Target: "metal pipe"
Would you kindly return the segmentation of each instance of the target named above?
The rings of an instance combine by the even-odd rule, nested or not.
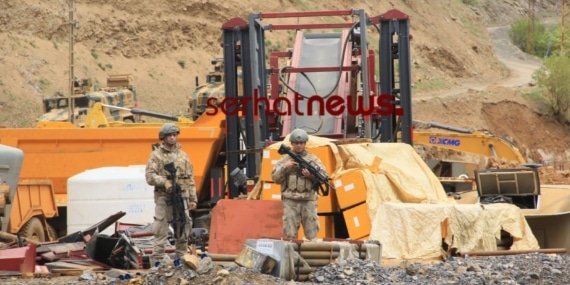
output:
[[[207,253],[208,258],[209,257],[214,261],[230,261],[234,262],[237,257],[237,255],[225,254],[217,254]]]
[[[305,259],[303,263],[302,261],[301,263],[299,259],[296,259],[294,263],[295,266],[297,266],[305,264],[304,262],[305,262],[310,266],[313,267],[321,267],[326,266],[332,263],[334,263],[334,261],[329,259]]]
[[[301,246],[301,252],[306,251],[325,251],[327,252],[334,251],[338,252],[341,248],[340,244],[336,243],[313,243],[315,244],[307,243],[302,243]],[[368,248],[369,244],[362,244],[359,250],[359,246],[356,244],[350,244],[353,250],[364,251]],[[293,248],[296,252],[300,249],[298,244],[293,244]],[[371,245],[374,246],[378,246],[376,245]]]
[[[488,256],[511,255],[523,254],[534,253],[557,254],[562,254],[568,251],[564,248],[551,248],[547,249],[527,250],[508,250],[486,251],[477,251],[461,253],[460,256],[465,257],[465,255],[472,256]]]
[[[469,133],[467,134],[473,133],[473,131],[468,129],[451,126],[435,122],[430,122],[429,125],[431,127],[443,129],[457,132],[462,133]]]
[[[335,259],[339,257],[341,252],[337,251],[332,251],[334,252],[326,251],[301,251],[300,255],[305,259],[321,259],[325,258],[330,259]],[[366,257],[366,253],[365,251],[361,251],[360,253],[359,251],[359,258],[364,258]]]

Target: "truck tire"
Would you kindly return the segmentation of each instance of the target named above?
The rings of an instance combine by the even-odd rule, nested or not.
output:
[[[54,240],[53,241],[57,240],[58,238],[58,234],[56,230],[53,226],[48,223],[47,227],[48,237],[45,237],[49,239],[50,235]]]
[[[25,238],[27,239],[36,241],[41,242],[45,242],[45,234],[44,229],[42,223],[40,219],[36,217],[34,217],[28,221],[22,228],[20,231],[20,235]]]

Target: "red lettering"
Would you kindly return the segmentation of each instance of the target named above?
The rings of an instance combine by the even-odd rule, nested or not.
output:
[[[290,116],[291,114],[291,102],[285,97],[279,97],[273,101],[273,111],[278,115],[283,116],[285,115]],[[285,104],[287,105],[284,112],[282,109],[280,105],[281,101]]]
[[[376,100],[378,108],[377,108],[379,115],[384,116],[392,115],[394,110],[394,107],[392,103],[392,95],[382,94],[376,98]]]
[[[395,110],[396,115],[401,116],[405,115],[404,114],[404,112],[403,108],[399,107],[398,106]]]
[[[334,95],[327,98],[326,104],[326,108],[329,114],[336,116],[343,114],[345,109],[344,104],[345,106],[345,100],[341,97],[337,95]],[[341,108],[336,108],[339,107]]]
[[[237,107],[239,103],[237,99],[238,98],[230,97],[226,97],[222,102],[221,108],[224,113],[224,114],[232,116],[236,115],[238,113],[238,109]],[[230,108],[231,110],[231,111],[229,110]]]
[[[270,106],[268,98],[264,97],[259,97],[258,95],[258,91],[257,87],[254,91],[253,104],[254,112],[254,116],[258,116],[260,103],[261,101],[263,102],[265,107],[266,107],[265,111],[266,115],[270,112],[269,107],[270,109]]]
[[[307,98],[306,115],[302,109],[305,109],[301,105],[306,97],[295,92],[293,102],[286,97],[279,97],[274,100],[270,100],[266,97],[260,97],[256,88],[252,97],[241,97],[241,100],[234,97],[227,97],[222,100],[221,104],[217,104],[218,100],[215,98],[208,98],[206,102],[208,110],[205,112],[209,115],[215,115],[218,111],[218,105],[221,105],[222,112],[227,115],[234,115],[238,114],[240,105],[245,107],[248,103],[253,102],[253,108],[254,116],[259,115],[260,107],[264,104],[266,114],[274,113],[280,116],[291,116],[293,111],[298,116],[306,116],[316,115],[317,109],[320,116],[328,114],[335,116],[342,115],[348,106],[348,114],[352,116],[368,116],[375,113],[382,116],[396,115],[399,116],[404,116],[404,108],[394,105],[394,96],[387,94],[369,96],[367,106],[364,106],[364,97],[350,95],[345,98],[338,95],[333,95],[326,98],[316,95]],[[316,108],[314,104],[318,104]]]
[[[349,95],[347,100],[348,104],[348,113],[353,116],[364,115],[368,115],[372,114],[374,102],[372,97],[369,97],[368,107],[363,107],[364,100],[363,96],[357,96],[356,108],[354,107],[352,103],[353,99],[352,100],[353,95]]]
[[[299,94],[296,92],[295,91],[294,96],[295,114],[298,115],[305,115],[299,109],[299,101],[303,101],[304,97]]]
[[[317,95],[312,95],[314,96],[309,97],[307,104],[307,115],[316,115],[314,114],[313,113],[313,105],[314,101],[317,101],[319,104],[319,111],[318,115],[322,116],[325,115],[325,104],[324,100],[321,96]]]
[[[217,102],[217,98],[216,98],[211,97],[206,100],[207,107],[207,111],[206,114],[211,115],[215,115],[218,113]]]

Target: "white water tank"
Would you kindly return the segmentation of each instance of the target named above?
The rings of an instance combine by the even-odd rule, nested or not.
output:
[[[126,212],[125,216],[118,221],[122,223],[140,224],[145,225],[153,222],[154,210],[154,187],[147,184],[145,178],[145,165],[135,165],[132,166],[105,167],[87,170],[69,178],[67,182],[68,195],[67,218],[67,234],[82,231],[112,215],[120,211]],[[109,235],[113,235],[115,228],[115,224],[100,232]]]

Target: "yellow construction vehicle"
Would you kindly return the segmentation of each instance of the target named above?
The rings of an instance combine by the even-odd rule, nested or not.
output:
[[[120,121],[109,121],[104,109],[121,108],[96,102],[86,116],[85,125],[82,129],[69,122],[41,122],[37,128],[0,128],[0,145],[21,150],[25,155],[20,159],[21,170],[9,187],[0,185],[0,194],[12,191],[10,195],[1,195],[11,198],[5,200],[10,201],[12,212],[9,216],[9,222],[3,223],[9,233],[15,234],[19,233],[26,237],[35,237],[42,242],[50,237],[66,235],[67,203],[67,179],[86,170],[109,166],[125,166],[146,164],[150,151],[155,144],[159,142],[157,134],[163,122],[143,123],[127,123]],[[196,121],[180,116],[171,116],[133,108],[126,110],[136,115],[147,115],[175,122],[181,129],[179,143],[188,146],[185,150],[193,162],[196,185],[201,201],[205,201],[210,192],[200,190],[208,187],[210,171],[214,168],[224,140],[223,114],[203,116]],[[8,181],[3,172],[4,169],[12,170],[16,167],[3,167],[10,164],[3,160],[11,158],[0,151],[0,181]],[[4,213],[10,213],[8,208],[0,206]]]
[[[59,217],[58,209],[56,205],[53,185],[49,179],[21,179],[20,174],[24,158],[24,154],[20,149],[0,144],[0,219],[1,231],[15,235],[17,234],[28,240],[43,241],[56,239],[57,235],[55,229],[46,220]]]
[[[430,131],[426,130],[414,131],[413,136],[413,141],[414,145],[422,145],[458,151],[486,157],[492,157],[500,160],[515,161],[522,165],[528,162],[522,155],[517,147],[507,139],[484,132],[480,131],[473,131],[432,122],[424,127],[443,129],[452,132]]]

